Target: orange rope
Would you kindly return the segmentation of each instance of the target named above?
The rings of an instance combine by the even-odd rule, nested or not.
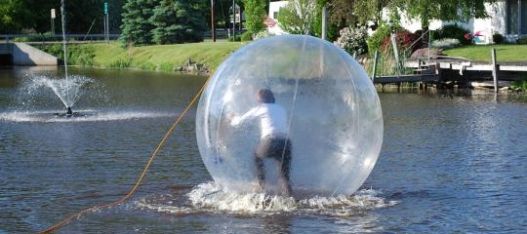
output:
[[[113,202],[105,204],[97,205],[84,209],[74,214],[68,216],[59,222],[49,227],[45,230],[44,230],[39,233],[51,233],[55,232],[64,226],[71,222],[72,219],[77,218],[86,213],[92,211],[99,209],[109,208],[117,205],[127,200],[136,192],[138,188],[141,184],[147,172],[153,161],[157,155],[164,146],[168,140],[175,130],[177,126],[181,121],[185,115],[190,109],[194,104],[200,96],[207,84],[210,79],[210,76],[204,84],[183,111],[174,122],[165,134],[160,142],[152,153],[142,172],[134,185],[126,195],[119,199]]]

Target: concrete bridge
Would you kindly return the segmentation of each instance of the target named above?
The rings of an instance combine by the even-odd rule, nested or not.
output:
[[[24,43],[0,43],[0,66],[4,65],[29,66],[58,66],[58,58],[36,48]]]

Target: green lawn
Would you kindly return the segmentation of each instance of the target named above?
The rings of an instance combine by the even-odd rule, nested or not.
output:
[[[498,63],[501,62],[527,62],[527,45],[516,45],[474,45],[445,50],[444,53],[449,56],[454,57],[460,57],[468,59],[473,61],[490,62],[491,60],[491,49],[496,47],[496,51]]]
[[[76,65],[93,66],[111,68],[137,68],[146,70],[165,71],[170,72],[183,65],[190,59],[195,62],[205,65],[209,70],[214,71],[221,63],[225,59],[233,52],[240,48],[245,44],[238,42],[210,42],[179,44],[143,46],[126,48],[122,48],[119,43],[82,44],[69,46],[69,63]],[[58,44],[52,47],[42,48],[50,53],[62,57],[62,49]]]

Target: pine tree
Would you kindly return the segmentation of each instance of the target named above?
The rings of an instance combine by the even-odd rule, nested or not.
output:
[[[150,20],[155,27],[152,31],[152,41],[158,44],[180,43],[185,42],[197,42],[203,40],[203,33],[206,25],[200,11],[194,8],[188,1],[182,0],[161,0],[160,4],[154,9],[154,13]]]
[[[121,35],[120,40],[123,44],[153,44],[151,32],[155,27],[150,20],[154,14],[154,8],[158,5],[160,0],[128,0],[123,8],[121,29],[122,31]]]

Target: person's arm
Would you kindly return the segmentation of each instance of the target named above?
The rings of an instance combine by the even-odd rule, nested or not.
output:
[[[257,116],[258,108],[259,107],[255,107],[253,108],[241,116],[236,116],[231,119],[231,125],[233,126],[237,126],[241,124],[246,120],[250,118],[256,117]]]

